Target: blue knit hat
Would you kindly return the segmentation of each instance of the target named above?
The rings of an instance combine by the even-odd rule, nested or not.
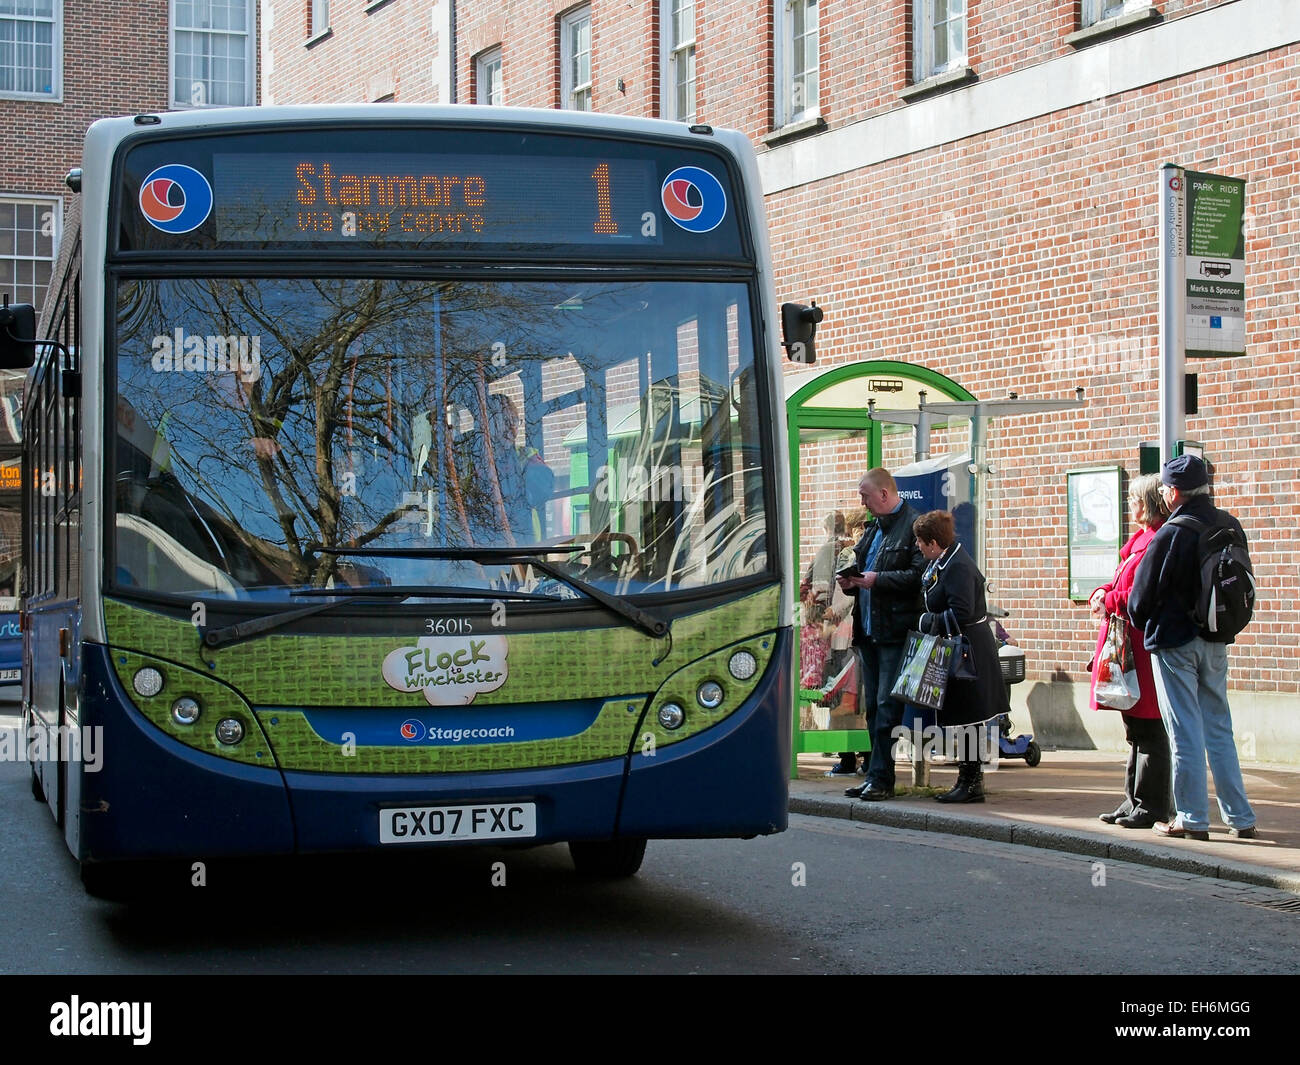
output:
[[[1208,474],[1203,460],[1195,455],[1185,454],[1174,458],[1165,463],[1161,472],[1161,483],[1183,491],[1193,489],[1208,484]]]

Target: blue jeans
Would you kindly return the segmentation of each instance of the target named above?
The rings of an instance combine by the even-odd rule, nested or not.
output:
[[[866,785],[888,790],[895,786],[895,775],[893,751],[895,740],[894,731],[901,725],[905,704],[891,697],[890,692],[897,677],[905,643],[878,643],[869,640],[859,645],[864,661],[863,683],[867,716],[871,723],[872,748],[866,774]]]
[[[1246,797],[1233,734],[1227,691],[1227,646],[1197,637],[1182,647],[1153,651],[1152,662],[1158,703],[1169,737],[1173,766],[1173,790],[1178,819],[1184,828],[1201,831],[1209,828],[1209,813],[1206,768],[1207,755],[1214,782],[1221,817],[1229,826],[1242,829],[1254,826],[1257,819]]]

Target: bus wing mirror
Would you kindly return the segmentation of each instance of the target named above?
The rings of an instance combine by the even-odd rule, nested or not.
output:
[[[817,307],[814,301],[810,307],[794,303],[786,303],[781,305],[781,316],[783,340],[789,360],[812,365],[816,360],[814,338],[817,325],[823,318],[823,310]]]
[[[36,318],[34,306],[21,304],[11,305],[6,302],[0,309],[0,369],[29,369],[35,361]]]

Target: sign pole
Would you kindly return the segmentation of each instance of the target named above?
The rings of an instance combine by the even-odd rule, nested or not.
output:
[[[1158,385],[1159,389],[1160,455],[1162,464],[1174,457],[1176,441],[1185,436],[1185,403],[1184,390],[1185,356],[1184,332],[1185,324],[1185,177],[1183,169],[1166,163],[1159,172],[1160,223],[1159,228],[1159,297],[1158,306],[1160,355]]]

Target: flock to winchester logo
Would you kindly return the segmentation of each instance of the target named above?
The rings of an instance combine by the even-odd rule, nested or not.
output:
[[[428,703],[435,706],[468,705],[480,694],[495,691],[505,683],[508,673],[508,642],[505,636],[477,637],[421,637],[414,646],[399,647],[385,657],[382,668],[383,678],[390,687],[403,692],[422,691]],[[407,735],[404,724],[403,738],[416,739],[415,735]],[[419,722],[406,722],[414,727]]]

